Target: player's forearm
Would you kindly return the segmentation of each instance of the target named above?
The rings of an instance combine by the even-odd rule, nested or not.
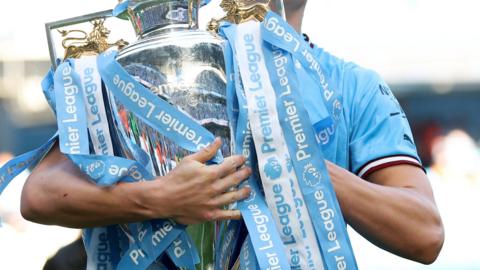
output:
[[[424,263],[431,263],[436,259],[443,243],[443,227],[437,209],[433,202],[412,188],[383,186],[365,181],[345,170],[329,163],[329,170],[344,216],[349,224],[361,234],[375,244],[400,256]]]
[[[89,181],[67,160],[48,168],[40,168],[31,175],[24,187],[21,206],[22,214],[28,220],[39,223],[53,225],[58,225],[67,227],[82,228],[130,222],[148,219],[151,212],[142,206],[140,197],[142,193],[143,183],[124,183],[107,188],[102,188]]]
[[[244,165],[245,158],[240,155],[226,157],[221,164],[207,166],[205,163],[214,157],[222,145],[221,140],[217,138],[207,147],[186,157],[169,173],[152,181],[131,183],[122,183],[106,188],[102,188],[89,181],[72,162],[63,155],[56,145],[32,173],[24,186],[22,197],[22,213],[25,218],[34,222],[80,228],[113,224],[136,222],[145,220],[170,218],[182,224],[195,224],[207,221],[218,220],[237,219],[241,218],[239,210],[227,210],[222,208],[248,196],[250,192],[248,187],[232,190],[250,175],[251,170],[246,167],[236,170]]]

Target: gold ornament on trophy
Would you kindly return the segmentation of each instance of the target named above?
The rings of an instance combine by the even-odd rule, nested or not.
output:
[[[106,51],[107,50],[112,47],[118,47],[118,49],[125,47],[129,43],[121,39],[113,43],[108,43],[108,38],[110,31],[104,25],[104,18],[99,20],[95,20],[91,22],[93,26],[92,30],[88,35],[85,31],[79,30],[57,30],[63,38],[62,45],[65,50],[64,59],[71,58],[79,58],[85,55],[96,55]],[[79,33],[83,35],[83,37],[73,37],[69,35],[74,33]]]
[[[251,20],[256,20],[260,22],[264,20],[265,16],[268,11],[268,6],[271,0],[260,0],[262,1],[254,0],[222,0],[220,7],[226,12],[225,16],[219,19],[213,19],[209,22],[207,30],[217,32],[221,21],[225,21],[233,23],[238,24]]]

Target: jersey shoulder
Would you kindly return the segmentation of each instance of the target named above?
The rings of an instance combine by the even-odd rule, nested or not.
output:
[[[320,47],[314,46],[315,55],[323,69],[325,74],[330,80],[331,88],[339,94],[342,98],[344,120],[345,120],[347,127],[351,127],[353,123],[351,124],[352,116],[360,113],[358,108],[362,107],[361,101],[371,100],[373,96],[383,88],[387,92],[388,87],[379,74],[375,71],[371,69],[363,67],[351,61],[347,61],[328,52]]]
[[[378,169],[404,163],[421,167],[421,163],[418,157],[411,130],[404,112],[394,95],[386,83],[377,72],[359,65],[353,62],[349,62],[334,56],[321,49],[316,49],[318,56],[328,76],[334,80],[342,97],[342,116],[340,121],[344,121],[344,134],[348,150],[349,169],[362,177],[367,175]]]

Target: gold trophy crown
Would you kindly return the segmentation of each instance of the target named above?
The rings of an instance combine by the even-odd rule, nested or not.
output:
[[[270,0],[222,0],[220,7],[226,12],[225,16],[219,19],[213,19],[209,22],[208,26],[208,30],[217,32],[221,21],[226,21],[231,23],[238,24],[251,20],[255,20],[260,22],[264,20],[265,16],[268,11]]]
[[[85,31],[79,30],[58,30],[58,31],[64,39],[62,41],[62,45],[65,50],[64,59],[71,58],[79,58],[85,55],[96,55],[104,52],[112,47],[118,47],[118,49],[125,47],[129,43],[121,39],[113,43],[108,43],[108,38],[110,31],[104,25],[105,19],[99,19],[91,22],[93,26],[92,30],[88,35]],[[74,37],[68,36],[74,33],[79,33],[83,35],[83,37]]]

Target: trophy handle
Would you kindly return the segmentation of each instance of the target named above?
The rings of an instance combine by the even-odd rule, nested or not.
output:
[[[107,10],[80,16],[71,18],[52,22],[46,23],[45,26],[48,44],[51,63],[54,70],[58,67],[57,61],[58,57],[56,52],[55,47],[54,41],[52,37],[52,31],[62,27],[68,26],[95,20],[103,20],[107,18],[112,17],[112,10]]]

